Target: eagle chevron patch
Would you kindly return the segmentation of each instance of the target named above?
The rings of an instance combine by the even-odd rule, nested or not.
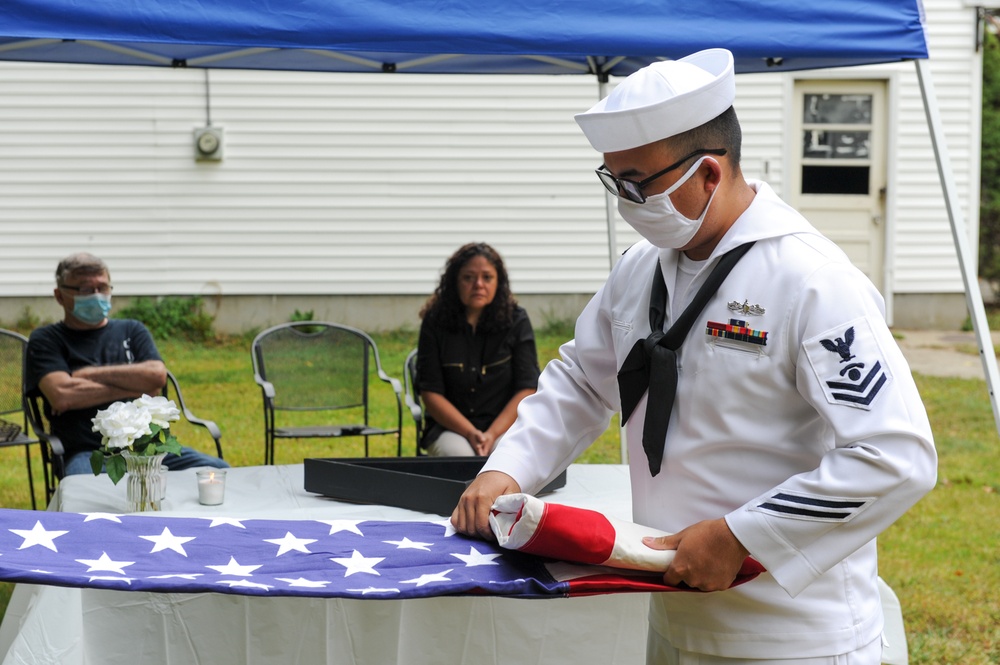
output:
[[[804,346],[819,386],[830,404],[840,405],[869,410],[892,378],[882,358],[882,353],[866,318],[861,318],[829,330],[806,341]]]

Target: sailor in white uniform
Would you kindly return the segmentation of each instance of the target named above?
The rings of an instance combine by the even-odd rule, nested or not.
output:
[[[652,594],[647,658],[649,663],[879,663],[883,620],[877,585],[876,537],[935,485],[936,455],[927,416],[908,367],[885,322],[883,300],[873,285],[844,255],[764,183],[744,180],[739,167],[740,129],[732,106],[735,96],[732,55],[721,48],[640,69],[577,120],[593,147],[605,156],[597,175],[618,198],[620,214],[646,239],[629,248],[577,321],[576,336],[543,371],[537,393],[522,402],[515,422],[451,517],[458,531],[489,537],[488,511],[497,495],[542,488],[601,434],[617,411],[626,419],[635,522],[674,534],[647,543],[648,547],[677,550],[664,582],[689,585],[707,592]],[[748,554],[768,570],[750,583],[727,589]]]

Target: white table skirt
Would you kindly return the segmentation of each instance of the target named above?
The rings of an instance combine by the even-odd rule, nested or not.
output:
[[[415,664],[644,663],[648,594],[620,594],[567,599],[528,600],[493,597],[447,597],[405,600],[370,600],[240,596],[225,594],[167,594],[17,585],[0,628],[0,654],[6,654],[2,664],[49,663],[68,665],[131,663],[185,665],[196,663],[265,665],[330,663]],[[170,472],[163,515],[256,517],[286,519],[443,519],[437,516],[392,507],[343,503],[304,491],[302,465],[233,468],[229,471],[224,505],[212,507],[198,505],[194,471]],[[544,498],[550,501],[594,509],[624,520],[632,519],[627,466],[615,465],[572,465],[568,471],[567,486]],[[89,475],[68,477],[60,485],[49,509],[71,512],[124,512],[125,485]]]

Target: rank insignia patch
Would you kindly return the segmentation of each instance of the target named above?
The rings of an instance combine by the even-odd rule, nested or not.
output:
[[[881,358],[881,351],[866,319],[860,319],[841,327],[830,330],[807,341],[805,345],[813,369],[827,399],[832,404],[840,404],[868,410],[891,378]]]

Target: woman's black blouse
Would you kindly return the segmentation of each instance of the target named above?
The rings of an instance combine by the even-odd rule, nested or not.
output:
[[[512,325],[508,328],[486,331],[465,325],[458,331],[448,331],[426,316],[419,334],[416,389],[442,394],[481,431],[487,429],[517,391],[536,388],[540,372],[532,327],[526,311],[520,307],[515,307]],[[436,439],[444,429],[426,415],[421,447],[425,447]]]

